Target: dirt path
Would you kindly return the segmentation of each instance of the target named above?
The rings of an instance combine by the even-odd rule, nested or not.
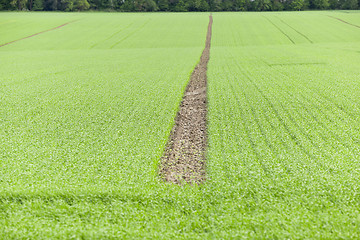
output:
[[[71,22],[69,22],[58,26],[51,29],[45,30],[41,32],[36,33],[26,37],[19,39],[9,42],[2,44],[0,44],[0,47],[2,47],[19,41],[33,37],[44,33],[58,29],[67,25],[73,22],[75,21],[73,21]]]
[[[194,183],[198,184],[204,182],[206,178],[205,164],[205,154],[207,143],[207,129],[206,125],[207,109],[207,78],[206,74],[210,51],[212,24],[213,20],[210,14],[205,48],[201,56],[199,64],[195,67],[185,91],[180,107],[175,120],[175,124],[172,130],[164,155],[161,160],[161,164],[159,170],[160,176],[163,180],[177,184],[188,183]]]

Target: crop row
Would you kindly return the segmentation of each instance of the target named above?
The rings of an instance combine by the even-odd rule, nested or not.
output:
[[[218,182],[219,191],[227,191],[226,196],[236,201],[233,205],[248,206],[243,212],[251,223],[256,236],[276,236],[282,238],[356,237],[359,233],[358,228],[360,223],[355,216],[360,212],[357,203],[359,199],[357,183],[360,177],[359,101],[354,95],[359,86],[357,79],[359,75],[357,64],[359,60],[357,42],[352,42],[360,37],[360,31],[353,26],[330,18],[325,13],[271,14],[248,14],[240,15],[215,15],[213,43],[209,68],[209,165],[212,181]]]

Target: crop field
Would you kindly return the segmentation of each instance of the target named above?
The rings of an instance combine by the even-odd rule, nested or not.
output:
[[[213,37],[209,67],[209,126],[210,144],[208,156],[209,169],[213,182],[222,183],[221,190],[233,211],[233,218],[238,219],[239,229],[244,229],[243,235],[289,238],[358,238],[360,233],[360,191],[359,187],[360,173],[360,102],[358,95],[360,88],[360,44],[360,29],[330,17],[343,18],[354,24],[359,21],[360,13],[306,12],[304,13],[276,13],[220,14],[214,16]]]
[[[162,182],[158,176],[158,167],[186,86],[204,48],[209,13],[197,13],[0,13],[0,239],[138,239],[185,239],[258,238],[263,239],[360,238],[360,80],[360,11],[323,11],[319,12],[246,13],[213,13],[212,38],[208,68],[208,120],[207,181],[199,186],[184,185],[180,186]]]

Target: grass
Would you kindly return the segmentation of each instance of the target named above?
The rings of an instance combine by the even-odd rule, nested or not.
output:
[[[257,238],[360,238],[359,150],[359,106],[358,93],[360,29],[328,16],[339,18],[355,25],[359,23],[359,12],[244,13],[214,13],[213,35],[208,74],[209,122],[208,181],[205,185],[179,187],[161,183],[157,177],[157,166],[171,128],[184,88],[204,46],[209,14],[192,14],[41,13],[0,13],[0,25],[0,44],[73,21],[65,27],[14,43],[0,48],[0,237],[4,239],[63,239],[146,238],[150,239]],[[31,21],[32,30],[22,30]],[[16,27],[8,26],[12,21],[16,21]]]

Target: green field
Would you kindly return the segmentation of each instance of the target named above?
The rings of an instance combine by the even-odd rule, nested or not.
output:
[[[162,183],[158,177],[158,166],[186,85],[204,47],[209,13],[138,13],[0,13],[0,45],[21,39],[0,49],[0,239],[77,239],[138,238],[159,239],[180,238],[189,239],[220,238],[301,239],[317,238],[325,239],[360,239],[360,94],[360,11],[323,12],[245,13],[215,13],[208,70],[209,144],[207,155],[208,182],[200,186],[178,186]],[[28,36],[65,24],[70,24],[23,40]]]

